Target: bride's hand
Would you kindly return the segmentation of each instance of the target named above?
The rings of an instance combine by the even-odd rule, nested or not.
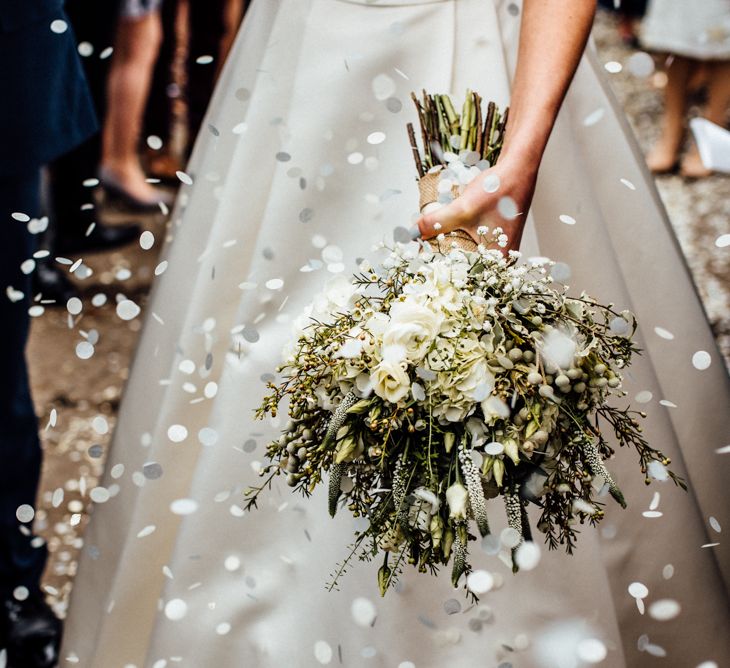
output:
[[[507,245],[500,248],[505,254],[510,250],[518,250],[525,222],[534,191],[537,173],[537,169],[526,166],[523,160],[520,165],[507,161],[506,156],[493,167],[478,175],[453,202],[419,218],[417,224],[421,236],[425,241],[442,233],[446,234],[457,229],[462,229],[469,233],[477,243],[484,242],[484,237],[480,237],[477,229],[485,225],[489,230],[489,239],[495,227],[501,227],[507,236]],[[490,243],[490,247],[497,247],[494,243]]]

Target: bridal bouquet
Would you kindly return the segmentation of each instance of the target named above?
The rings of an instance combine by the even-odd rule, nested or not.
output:
[[[376,267],[363,263],[354,278],[334,280],[301,318],[302,328],[280,369],[283,379],[264,399],[257,416],[276,416],[283,405],[290,419],[279,439],[268,446],[263,485],[249,491],[249,508],[278,475],[284,475],[288,484],[308,497],[318,485],[327,485],[330,515],[344,507],[367,524],[355,537],[350,553],[332,577],[332,588],[355,556],[365,561],[383,555],[377,579],[383,596],[407,563],[426,573],[451,563],[453,585],[470,572],[469,541],[489,534],[492,507],[500,497],[509,527],[501,534],[516,570],[522,542],[532,540],[526,509],[530,503],[541,509],[537,525],[550,547],[574,548],[580,523],[597,523],[603,516],[602,488],[624,507],[624,497],[604,463],[614,452],[606,434],[612,433],[616,444],[636,449],[643,476],[681,480],[665,468],[669,461],[642,438],[639,413],[608,404],[612,396],[623,397],[621,373],[638,351],[632,339],[636,324],[630,312],[619,313],[584,294],[572,298],[550,278],[551,265],[518,263],[519,254],[486,248],[489,241],[500,242],[500,230],[480,230],[484,243],[467,250],[456,238],[444,237],[432,245],[414,241],[386,249],[386,258]],[[504,119],[491,104],[487,122],[482,123],[477,96],[471,94],[472,105],[450,120],[448,98],[425,96],[419,109],[426,148],[416,161],[420,176],[438,170],[449,183],[435,191],[451,197],[452,183],[497,158]]]

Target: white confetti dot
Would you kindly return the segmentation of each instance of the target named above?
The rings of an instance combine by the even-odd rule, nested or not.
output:
[[[636,52],[629,57],[626,64],[628,71],[635,76],[642,78],[648,77],[654,72],[655,66],[653,58],[650,54],[643,52]]]
[[[29,215],[26,214],[22,212],[13,212],[10,217],[17,221],[22,222],[28,222],[31,220]]]
[[[698,668],[719,668],[718,664],[714,661],[705,661],[703,662],[696,667]]]
[[[636,186],[629,180],[621,177],[620,182],[629,189],[632,190],[636,190]]]
[[[109,425],[107,419],[103,416],[99,415],[92,418],[92,427],[98,434],[103,435],[108,433],[109,429]]]
[[[502,530],[500,534],[500,542],[506,547],[510,549],[516,547],[520,543],[521,537],[518,531],[513,528],[509,527]]]
[[[476,570],[468,575],[466,584],[468,589],[475,594],[482,594],[491,590],[494,585],[494,579],[491,573],[483,570]]]
[[[711,356],[707,351],[701,350],[694,353],[692,357],[692,363],[695,368],[699,370],[706,370],[711,364]]]
[[[204,65],[211,64],[214,60],[213,56],[209,55],[202,55],[197,58],[195,62],[198,64]]]
[[[674,574],[674,567],[672,564],[669,564],[665,565],[662,571],[662,575],[665,580],[668,580],[672,578]]]
[[[716,239],[715,244],[718,248],[722,248],[730,246],[730,234],[727,233],[720,236]]]
[[[158,150],[162,148],[163,144],[162,140],[159,136],[153,135],[147,136],[146,142],[149,148],[153,150]]]
[[[654,328],[654,332],[660,337],[667,340],[673,340],[675,337],[673,333],[666,329],[658,326]]]
[[[33,520],[35,513],[33,507],[28,504],[21,504],[16,510],[16,517],[19,522],[26,523],[30,522]]]
[[[320,640],[315,643],[314,648],[314,654],[315,658],[320,664],[325,665],[329,664],[333,657],[333,652],[331,646],[325,641]]]
[[[583,121],[583,125],[587,127],[593,126],[597,123],[604,117],[605,111],[602,107],[594,111],[587,116]]]
[[[188,608],[187,604],[181,599],[172,599],[165,604],[164,613],[167,618],[173,621],[177,621],[182,619],[186,616]]]
[[[33,305],[28,309],[28,313],[30,317],[40,317],[45,312],[45,308],[41,305]]]
[[[372,80],[372,88],[375,98],[380,101],[386,100],[394,95],[396,91],[396,85],[393,79],[386,74],[379,74]]]
[[[517,549],[515,556],[515,560],[516,564],[521,571],[529,571],[534,569],[539,563],[541,556],[541,552],[539,547],[536,543],[529,541],[524,541]]]
[[[150,231],[146,230],[140,235],[139,244],[143,250],[148,250],[153,247],[155,240],[154,234]]]
[[[351,607],[351,614],[356,624],[363,627],[370,627],[376,618],[377,613],[375,605],[368,599],[360,597],[353,600]]]
[[[660,599],[651,604],[648,609],[649,615],[653,618],[659,621],[667,621],[675,618],[681,613],[681,606],[676,600],[670,599]]]
[[[192,499],[186,498],[173,500],[170,505],[170,510],[173,514],[183,516],[190,515],[196,512],[199,506],[198,502]]]
[[[209,447],[215,445],[218,440],[218,432],[210,427],[203,427],[198,433],[198,438],[201,444]]]
[[[190,375],[194,373],[196,368],[195,364],[192,360],[186,359],[180,362],[178,366],[178,370],[186,375]]]
[[[501,217],[507,220],[511,220],[517,217],[518,213],[519,213],[517,205],[514,199],[508,196],[504,196],[499,199],[497,205],[497,210]]]
[[[70,314],[74,315],[78,315],[82,311],[83,305],[81,300],[77,297],[71,297],[67,302],[67,310]]]
[[[348,155],[347,159],[348,163],[353,165],[357,165],[363,162],[364,158],[363,154],[359,152],[353,152]]]
[[[576,651],[577,654],[580,659],[588,663],[599,663],[605,659],[607,655],[607,649],[603,642],[597,639],[591,638],[587,638],[580,641],[577,646]]]
[[[721,533],[722,529],[720,523],[714,516],[710,516],[709,519],[709,523],[711,527],[715,532],[720,533]]]
[[[178,170],[176,173],[177,178],[185,185],[193,185],[193,180],[188,174],[183,171]]]
[[[17,586],[13,591],[13,596],[16,600],[20,601],[24,601],[28,598],[30,593],[28,588],[24,586]]]
[[[157,265],[154,271],[155,276],[159,276],[165,272],[168,266],[168,261],[164,260]]]
[[[218,389],[218,384],[212,381],[206,384],[204,388],[204,396],[207,398],[212,398],[216,396]]]
[[[367,138],[367,142],[372,145],[377,145],[382,143],[385,141],[386,137],[385,133],[378,131],[370,134]]]
[[[561,214],[558,219],[563,223],[569,225],[575,225],[577,220],[573,217],[569,215],[565,214]]]
[[[68,28],[67,22],[61,19],[57,19],[51,22],[50,27],[51,31],[57,34],[61,34],[66,32]]]
[[[398,666],[398,668],[416,668],[416,666],[413,662],[407,661],[403,661],[405,662],[401,662]]]
[[[277,290],[281,289],[284,285],[284,281],[280,278],[269,279],[265,284],[266,288],[272,290]]]
[[[640,599],[647,597],[649,592],[647,587],[642,583],[638,582],[634,582],[629,585],[628,590],[629,593],[633,598]]]
[[[622,71],[623,67],[620,62],[614,61],[609,61],[604,64],[606,71],[612,74],[618,73]]]
[[[497,192],[500,187],[500,177],[496,174],[491,173],[486,175],[482,183],[484,191],[491,194]]]
[[[653,396],[652,391],[644,390],[639,392],[635,395],[635,399],[637,403],[643,404],[648,403],[652,400]]]
[[[27,259],[21,263],[20,267],[22,274],[28,275],[32,273],[36,267],[36,263],[34,259]]]
[[[97,293],[92,297],[91,302],[94,307],[100,307],[104,305],[107,301],[107,296],[102,293]]]
[[[123,299],[116,305],[116,312],[119,318],[126,321],[132,320],[138,316],[141,311],[140,307],[134,302],[127,299]]]
[[[104,503],[109,500],[110,496],[109,490],[104,487],[95,487],[90,491],[89,495],[92,501],[96,503]]]
[[[650,511],[645,511],[641,514],[647,518],[658,518],[663,516],[663,513],[659,511],[653,510],[648,510]]]
[[[90,342],[86,341],[82,341],[77,344],[75,349],[75,353],[78,358],[84,360],[89,359],[93,356],[95,351],[94,347]]]
[[[155,532],[157,526],[153,525],[147,525],[137,533],[137,538],[143,538],[148,536]]]
[[[172,424],[168,429],[167,433],[168,437],[172,442],[179,443],[185,440],[188,435],[188,431],[186,427],[182,425],[178,424]]]
[[[224,565],[225,569],[230,572],[234,572],[240,569],[241,565],[240,558],[234,555],[231,555],[225,558]]]
[[[231,624],[227,622],[222,622],[224,623],[219,623],[216,627],[216,634],[221,635],[225,635],[229,633],[231,629]]]

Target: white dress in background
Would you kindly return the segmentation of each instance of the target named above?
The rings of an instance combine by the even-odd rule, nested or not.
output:
[[[641,27],[641,42],[644,47],[653,51],[664,52],[701,60],[730,60],[730,0],[649,0],[648,8]]]
[[[155,286],[108,461],[111,500],[94,508],[67,622],[62,664],[96,668],[281,668],[319,666],[430,668],[575,666],[566,659],[582,637],[598,637],[608,649],[605,667],[730,665],[729,547],[708,525],[709,515],[730,531],[730,456],[715,453],[730,436],[728,380],[685,266],[650,179],[590,53],[583,59],[555,128],[541,170],[527,249],[570,264],[573,284],[638,313],[643,356],[627,376],[631,396],[645,390],[646,433],[692,484],[687,494],[665,483],[646,488],[632,452],[610,463],[630,503],[627,512],[610,503],[602,532],[584,529],[575,557],[545,550],[539,568],[513,577],[500,561],[471,543],[474,564],[498,573],[496,588],[475,607],[450,586],[448,573],[437,579],[407,571],[399,590],[379,599],[374,564],[355,563],[335,594],[323,589],[330,573],[346,552],[354,521],[344,511],[331,521],[321,494],[306,502],[278,483],[255,513],[242,513],[243,490],[258,480],[253,470],[278,427],[252,419],[297,314],[330,276],[351,273],[372,245],[411,223],[419,201],[405,124],[414,120],[410,91],[450,92],[459,99],[468,87],[503,105],[508,102],[522,3],[496,0],[371,1],[313,0],[254,0],[220,81],[188,170],[195,184],[183,187],[172,221],[164,273]],[[663,622],[641,614],[626,588],[635,581],[648,586],[647,606],[660,599],[676,599],[683,609],[676,619]],[[699,371],[691,360],[700,349],[709,353],[710,367]],[[657,490],[661,517],[642,517]],[[665,651],[664,660],[636,648]],[[497,502],[490,517],[503,515]]]

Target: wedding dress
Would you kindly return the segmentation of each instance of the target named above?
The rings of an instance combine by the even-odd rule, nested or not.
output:
[[[583,58],[553,133],[542,167],[525,249],[568,264],[571,284],[637,313],[642,356],[626,377],[630,396],[645,402],[647,438],[673,459],[672,466],[691,483],[688,494],[665,482],[646,487],[633,453],[622,452],[609,464],[629,500],[628,511],[610,504],[601,532],[584,527],[575,556],[544,550],[537,569],[513,576],[498,559],[472,544],[473,562],[498,574],[497,585],[476,607],[450,586],[447,572],[437,579],[406,571],[398,591],[378,597],[374,564],[354,563],[335,593],[324,590],[330,574],[345,554],[354,521],[344,512],[329,520],[323,495],[304,501],[278,483],[254,513],[242,512],[244,489],[258,481],[254,469],[278,427],[252,418],[297,314],[331,276],[350,273],[375,243],[410,225],[419,201],[405,125],[416,118],[408,99],[411,91],[450,92],[460,99],[468,87],[504,106],[508,102],[522,3],[496,0],[254,0],[213,99],[173,216],[166,250],[125,395],[103,483],[112,498],[94,507],[68,617],[62,664],[101,668],[185,666],[198,668],[319,666],[437,668],[577,666],[607,650],[602,666],[730,666],[729,551],[719,531],[730,529],[730,454],[718,454],[730,435],[728,381],[693,286],[652,184],[590,50]],[[635,581],[649,588],[644,615],[627,588]]]

